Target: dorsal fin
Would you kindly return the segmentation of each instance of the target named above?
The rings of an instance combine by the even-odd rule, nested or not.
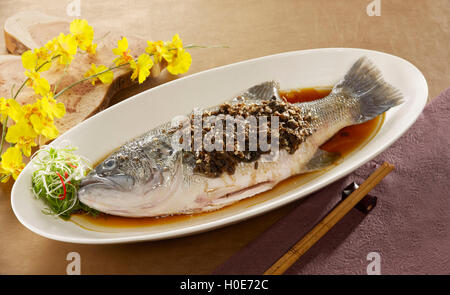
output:
[[[279,86],[278,82],[274,81],[267,81],[260,84],[253,86],[244,92],[241,96],[245,98],[245,99],[256,100],[268,100],[272,99],[274,100],[278,100],[280,99],[279,94]]]

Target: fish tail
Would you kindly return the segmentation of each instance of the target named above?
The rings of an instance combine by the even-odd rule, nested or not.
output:
[[[370,120],[383,113],[392,107],[399,105],[403,102],[403,96],[398,90],[383,80],[381,73],[367,57],[360,57],[353,65],[347,73],[342,81],[335,85],[333,89],[333,93],[341,97],[343,96],[353,100],[352,105],[355,105],[354,117],[355,123],[361,123]]]

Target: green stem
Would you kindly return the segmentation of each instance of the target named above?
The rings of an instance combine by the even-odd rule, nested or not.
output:
[[[13,97],[14,101],[15,100],[20,92],[24,87],[26,84],[30,79],[31,78],[27,78],[21,85]]]
[[[95,74],[82,79],[66,87],[56,94],[55,94],[53,98],[55,99],[58,97],[66,91],[81,83],[85,81],[99,76],[102,74],[117,68],[119,68],[125,65],[127,65],[130,63],[123,63],[125,64],[120,64],[120,65],[108,68],[106,70],[99,72]]]
[[[93,40],[96,42],[100,42],[102,40],[112,32],[110,31],[107,32],[101,37],[98,39]]]
[[[110,67],[105,70],[92,75],[80,80],[66,87],[56,94],[55,94],[53,98],[55,99],[65,92],[66,91],[83,82],[96,77],[100,76],[100,75],[117,68],[119,68],[129,64],[129,62],[116,66]],[[225,49],[225,46],[205,46],[192,44],[184,47],[185,49],[196,48],[211,48],[215,47],[219,48],[220,47],[224,47]],[[177,48],[170,48],[167,50],[174,50]],[[154,54],[148,54],[151,56]]]
[[[69,64],[66,64],[64,68],[64,72],[63,73],[56,83],[55,84],[53,92],[56,93],[57,87],[58,89],[59,84],[62,80],[65,75],[67,74],[67,70],[69,66]]]
[[[3,151],[3,147],[5,139],[6,134],[6,130],[7,126],[8,116],[6,116],[4,121],[2,123],[2,133],[0,141],[0,153],[4,152]],[[14,101],[15,100],[20,92],[26,84],[29,79],[28,77],[22,84],[17,91],[13,97]]]
[[[4,139],[6,135],[6,128],[8,117],[6,117],[4,121],[2,123],[2,133],[0,145],[0,153],[3,153],[3,147]]]
[[[7,115],[5,119],[2,123],[2,133],[0,141],[0,153],[4,152],[3,151],[3,147],[5,139],[6,134],[6,130],[7,126],[8,117]],[[28,78],[23,81],[23,82],[14,95],[13,98],[15,100],[28,81],[31,79],[29,78]],[[35,71],[39,71],[43,66],[51,62],[55,59],[59,57],[61,55],[56,55],[49,60],[45,62],[39,66],[35,68]]]
[[[6,130],[7,126],[8,117],[7,115],[2,123],[2,133],[0,141],[0,153],[3,153],[3,147],[5,139],[6,134]],[[29,78],[27,78],[22,84],[17,91],[13,97],[13,99],[17,99],[16,98],[21,90],[22,90]]]
[[[184,49],[201,48],[230,48],[229,46],[225,45],[215,45],[209,46],[203,45],[189,44],[191,45],[187,45],[183,47]]]
[[[66,91],[83,82],[96,77],[100,76],[100,75],[112,70],[131,64],[128,62],[126,63],[124,63],[117,66],[110,67],[103,71],[99,72],[95,74],[82,79],[66,87],[56,94],[55,94],[53,98],[55,99],[65,92]],[[148,54],[151,56],[154,54]],[[133,60],[136,62],[137,60],[138,59]],[[171,50],[173,49],[168,49]]]
[[[19,88],[13,97],[13,99],[16,99],[18,95],[23,88],[30,79],[31,78],[26,78]],[[49,60],[45,62],[39,66],[35,68],[35,71],[39,71],[43,66],[51,62],[55,59],[59,57],[60,57],[60,55],[56,55]]]
[[[4,175],[0,177],[0,182],[1,182],[5,179],[11,176],[11,173],[7,174],[4,174]]]
[[[53,98],[55,99],[61,95],[68,90],[81,83],[90,79],[100,76],[100,75],[117,68],[119,68],[129,64],[130,63],[125,63],[120,65],[111,67],[105,70],[95,74],[82,79],[66,87],[59,92],[55,94]],[[198,48],[228,48],[228,46],[207,46],[191,44],[184,46],[185,49]],[[2,151],[5,135],[6,137],[6,122],[9,118],[7,116],[3,125],[2,135],[0,143],[0,152]],[[16,99],[16,98],[25,85],[29,81],[28,77],[22,84],[12,99]],[[61,55],[57,55],[53,57],[52,56],[51,60],[47,61],[35,69],[37,71],[41,68],[46,64],[54,59],[59,57]],[[177,48],[169,48],[169,50],[174,50]],[[56,92],[56,84],[54,90]],[[154,54],[150,54],[151,57]]]

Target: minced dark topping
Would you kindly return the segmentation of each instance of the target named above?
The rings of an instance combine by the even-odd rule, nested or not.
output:
[[[202,113],[202,139],[206,136],[210,136],[216,127],[216,121],[211,122],[207,117],[214,116],[221,118],[223,134],[222,140],[218,144],[222,146],[222,151],[213,150],[208,152],[203,148],[199,151],[195,151],[194,146],[194,113],[191,117],[191,133],[192,137],[191,144],[192,151],[184,152],[185,158],[190,158],[194,164],[194,172],[203,174],[209,177],[219,177],[224,171],[231,175],[234,173],[237,165],[241,162],[253,162],[258,160],[263,154],[270,153],[270,150],[266,151],[261,149],[258,140],[257,151],[249,151],[249,140],[251,133],[256,131],[246,125],[245,130],[245,148],[238,148],[238,137],[235,127],[234,134],[234,146],[233,151],[227,151],[226,147],[225,116],[229,115],[235,118],[239,116],[245,119],[251,116],[258,118],[265,116],[267,117],[267,123],[262,125],[258,120],[258,127],[256,132],[263,132],[267,139],[267,143],[270,145],[272,138],[270,116],[277,116],[279,121],[279,150],[283,149],[292,154],[297,150],[301,143],[305,141],[307,137],[313,134],[314,130],[312,124],[315,118],[309,113],[305,114],[300,107],[281,100],[267,100],[257,104],[241,102],[232,104],[225,103],[219,106],[217,110]],[[220,134],[218,137],[211,137],[211,142],[216,144],[215,139],[220,138]],[[254,166],[256,170],[258,166],[256,162]]]

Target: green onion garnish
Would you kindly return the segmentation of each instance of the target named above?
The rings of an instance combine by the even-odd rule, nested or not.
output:
[[[64,146],[61,143],[61,147],[45,146],[35,153],[32,158],[32,163],[37,167],[32,176],[32,191],[35,197],[44,201],[48,207],[42,213],[55,215],[67,220],[72,213],[83,212],[94,215],[98,215],[97,211],[79,202],[77,195],[77,190],[82,179],[92,168],[88,160],[83,157],[72,153],[77,149],[68,145]]]

